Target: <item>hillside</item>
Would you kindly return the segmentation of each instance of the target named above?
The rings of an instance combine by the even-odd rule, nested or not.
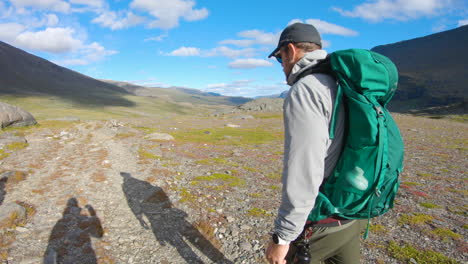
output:
[[[171,87],[167,88],[151,87],[141,86],[126,82],[110,80],[101,80],[123,88],[129,92],[138,96],[156,97],[163,98],[172,102],[198,104],[215,105],[213,104],[234,105],[239,105],[252,100],[244,97],[238,97],[222,96],[218,94],[205,92],[195,89],[179,87]]]
[[[468,52],[466,48],[468,44],[468,25],[454,29],[418,38],[375,47],[372,50],[387,56],[393,60],[397,67],[400,74],[399,87],[390,105],[390,109],[400,112],[406,112],[412,110],[420,110],[432,107],[432,110],[441,113],[468,113],[467,105],[468,101]]]
[[[79,73],[57,65],[39,57],[33,55],[0,41],[0,83],[0,95],[29,96],[29,95],[50,96],[57,96],[81,105],[96,106],[106,105],[121,106],[133,106],[134,103],[122,97],[129,92],[117,86],[102,82]]]

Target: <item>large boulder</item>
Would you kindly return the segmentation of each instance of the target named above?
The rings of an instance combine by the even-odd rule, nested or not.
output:
[[[0,102],[0,120],[1,128],[11,126],[15,126],[17,127],[33,125],[37,124],[37,122],[33,116],[28,112],[16,106],[15,106]]]

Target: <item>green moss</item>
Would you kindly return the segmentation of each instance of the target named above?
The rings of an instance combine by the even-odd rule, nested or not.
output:
[[[181,188],[179,189],[181,198],[179,201],[180,202],[195,202],[197,198],[198,197],[194,195],[189,192],[187,188]]]
[[[10,154],[11,153],[7,153],[2,149],[0,149],[0,160],[1,160],[9,156]]]
[[[409,186],[414,186],[423,185],[421,183],[411,182],[405,181],[407,182],[402,182],[402,184]]]
[[[149,152],[142,148],[141,147],[138,151],[140,157],[147,159],[153,159],[160,160],[163,158],[160,156],[158,156],[154,154]]]
[[[370,226],[370,231],[373,233],[387,233],[388,231],[385,227],[384,225],[378,224],[373,224],[371,225]]]
[[[468,229],[468,224],[464,224],[463,227],[464,229]]]
[[[116,138],[121,139],[132,137],[136,135],[135,133],[119,133],[115,135]]]
[[[281,114],[276,114],[264,113],[262,114],[253,114],[254,118],[261,119],[282,119],[283,117],[283,115]]]
[[[440,237],[445,241],[449,241],[449,239],[452,239],[457,240],[462,238],[463,237],[459,234],[458,234],[447,228],[437,228],[433,230],[430,232]]]
[[[252,193],[248,195],[251,196],[253,198],[259,198],[263,196],[261,193]]]
[[[406,225],[404,224],[413,225],[420,225],[432,222],[433,218],[432,216],[420,213],[417,213],[412,215],[408,214],[405,214],[399,217],[398,222],[401,225]]]
[[[254,168],[250,167],[244,166],[243,169],[251,172],[257,172],[258,170]]]
[[[257,129],[247,128],[236,128],[224,127],[222,128],[214,128],[209,130],[210,133],[206,133],[207,129],[197,130],[182,130],[173,132],[172,135],[180,142],[212,143],[217,144],[233,145],[237,146],[242,145],[247,145],[264,144],[272,141],[281,139],[280,133],[273,133],[270,131],[258,128]]]
[[[424,203],[420,203],[420,205],[426,208],[432,209],[437,208],[441,208],[441,206],[431,203],[427,202],[422,202]]]
[[[155,128],[146,127],[136,126],[138,127],[134,127],[134,128],[144,132],[147,134],[151,134],[154,133],[159,132],[159,130]]]
[[[280,186],[275,185],[272,185],[268,187],[273,190],[276,190],[280,189]]]
[[[468,210],[467,206],[457,206],[453,207],[447,207],[447,211],[451,212],[451,213],[459,215],[463,215],[467,216],[468,215],[467,210]]]
[[[236,167],[240,166],[239,165],[235,163],[227,161],[226,159],[220,158],[209,158],[207,159],[200,160],[195,162],[198,164],[207,165],[226,165]]]
[[[245,180],[239,178],[232,175],[216,173],[212,174],[214,175],[204,176],[199,176],[194,178],[194,181],[192,181],[192,184],[197,184],[202,181],[209,181],[209,182],[213,181],[217,181],[223,183],[223,186],[229,186],[233,187],[237,186],[241,186],[245,185]]]
[[[251,216],[260,217],[269,216],[273,214],[267,212],[266,210],[258,208],[253,208],[248,210],[247,214]]]
[[[451,188],[447,188],[448,191],[461,194],[466,195],[464,196],[468,195],[468,190],[462,190]]]
[[[430,173],[429,173],[417,173],[418,176],[425,177],[430,177],[434,175]]]
[[[11,143],[5,146],[7,150],[9,150],[13,151],[23,149],[27,147],[28,145],[28,143],[22,142],[14,142],[12,143]]]
[[[267,175],[266,176],[266,177],[272,179],[276,180],[281,179],[282,175],[281,173],[271,173]]]
[[[443,264],[455,264],[460,263],[455,260],[447,257],[440,253],[430,250],[425,250],[417,249],[407,243],[403,246],[398,245],[395,241],[390,241],[389,243],[388,250],[392,257],[393,257],[408,264],[412,258],[414,260],[419,264],[430,264],[434,263]]]

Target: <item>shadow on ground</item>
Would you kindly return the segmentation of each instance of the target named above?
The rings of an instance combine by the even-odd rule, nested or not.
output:
[[[134,178],[129,173],[121,172],[123,179],[123,183],[122,188],[130,208],[143,227],[147,229],[151,228],[157,240],[161,246],[171,246],[177,249],[180,256],[188,263],[204,263],[197,254],[193,251],[188,242],[197,249],[214,263],[233,263],[224,257],[224,255],[189,222],[185,219],[187,215],[184,211],[174,208],[169,198],[161,187],[154,186],[147,182]]]
[[[63,213],[63,217],[57,222],[53,229],[49,238],[48,246],[44,255],[44,264],[71,263],[96,264],[97,260],[96,255],[92,247],[91,237],[101,238],[103,235],[103,229],[94,209],[90,204],[85,206],[87,213],[83,214],[83,208],[80,207],[75,197],[68,199],[67,206]]]
[[[3,202],[6,194],[6,183],[8,179],[7,177],[2,177],[0,174],[0,204],[1,206]]]

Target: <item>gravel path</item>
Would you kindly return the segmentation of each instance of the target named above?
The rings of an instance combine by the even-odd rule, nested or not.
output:
[[[26,148],[13,151],[10,156],[0,160],[0,173],[23,172],[27,178],[14,184],[7,182],[0,200],[0,206],[20,201],[36,209],[25,224],[0,230],[1,234],[13,236],[11,243],[0,242],[0,260],[8,264],[45,263],[264,263],[263,254],[279,201],[282,148],[281,122],[276,119],[233,119],[213,118],[199,120],[195,123],[189,119],[148,121],[144,120],[79,122],[57,128],[44,126],[24,132],[28,143]],[[466,178],[466,124],[402,116],[396,116],[407,144],[406,169],[402,179],[403,183],[394,210],[382,217],[374,219],[370,238],[363,242],[363,263],[404,263],[392,257],[388,249],[389,242],[406,243],[426,249],[434,250],[461,262],[466,261]],[[213,144],[194,141],[154,140],[159,134],[194,129],[206,129],[204,135],[216,137],[216,128],[224,127],[228,122],[237,125],[242,129],[265,128],[276,136],[266,143],[240,144]],[[401,223],[401,216],[424,212],[433,218],[422,224]],[[431,231],[445,226],[459,236],[447,237],[436,236]],[[420,205],[429,202],[441,207],[428,209]],[[220,142],[234,140],[236,135],[223,137]],[[435,130],[434,126],[450,129]]]

